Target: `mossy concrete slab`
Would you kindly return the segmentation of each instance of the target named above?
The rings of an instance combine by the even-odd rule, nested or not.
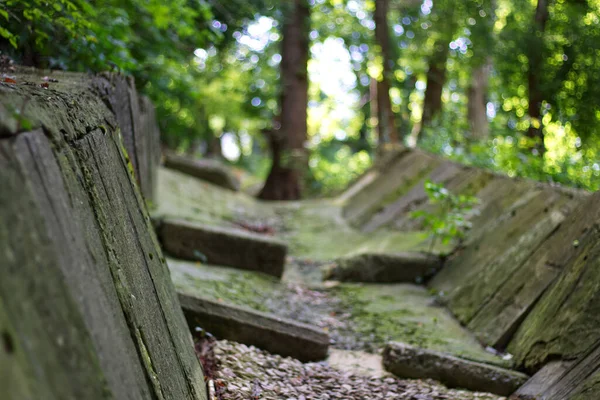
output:
[[[177,260],[168,259],[172,277],[178,292],[194,296],[199,295],[232,304],[275,314],[281,317],[303,322],[326,330],[335,341],[333,348],[362,351],[376,353],[392,340],[400,341],[429,349],[445,352],[468,359],[503,366],[511,364],[497,355],[488,352],[442,307],[438,306],[425,288],[408,284],[341,284],[332,289],[310,290],[298,285],[286,283],[264,274]]]
[[[251,221],[259,221],[276,224],[279,219],[270,205],[261,203],[254,198],[244,193],[230,191],[180,172],[161,167],[158,170],[157,194],[153,215],[158,218],[163,217],[171,217],[215,225],[234,226],[237,220]]]
[[[468,325],[483,342],[498,348],[505,348],[519,326],[534,306],[541,295],[568,264],[573,256],[578,253],[578,247],[573,244],[584,230],[594,221],[593,210],[598,209],[593,200],[581,203],[579,196],[575,196],[573,200],[568,202],[560,209],[569,215],[559,226],[536,250],[521,266],[514,271],[483,306],[471,320]],[[575,212],[568,212],[573,207],[577,208]]]
[[[596,344],[586,352],[583,356],[576,360],[568,361],[550,361],[540,370],[524,385],[518,390],[515,397],[522,400],[535,399],[553,400],[568,399],[574,399],[583,400],[600,398],[600,347]]]
[[[383,362],[386,369],[401,378],[424,379],[434,379],[451,388],[462,388],[475,391],[484,391],[505,396],[509,396],[529,378],[525,375],[518,372],[462,359],[438,352],[413,347],[402,343],[392,342],[387,345],[383,354]]]
[[[368,233],[361,232],[349,225],[342,215],[342,208],[332,200],[325,199],[313,201],[305,201],[278,206],[277,211],[286,229],[280,235],[289,245],[291,255],[312,260],[332,260],[336,258],[354,255],[367,252],[379,252],[428,251],[434,253],[442,253],[447,252],[451,249],[450,245],[438,244],[432,249],[428,233],[421,231],[415,231],[401,232],[383,229]]]
[[[390,341],[398,341],[424,348],[448,353],[470,360],[484,362],[502,366],[510,365],[509,361],[503,360],[500,356],[487,352],[472,335],[459,324],[446,309],[436,304],[433,297],[422,287],[410,284],[343,284],[330,291],[330,296],[339,299],[342,317],[350,322],[349,326],[340,329],[339,342],[336,347],[352,349],[364,349],[372,352],[381,349]]]
[[[361,226],[370,219],[372,215],[379,212],[406,193],[432,170],[436,167],[440,160],[423,152],[414,150],[402,153],[392,162],[388,163],[385,168],[379,170],[379,176],[349,199],[344,206],[344,216],[353,226]]]
[[[494,176],[492,180],[485,185],[480,191],[475,194],[479,202],[477,209],[477,213],[471,217],[472,227],[469,232],[469,237],[478,237],[485,233],[490,224],[494,224],[496,220],[501,219],[511,207],[522,199],[527,197],[529,192],[539,190],[535,188],[541,186],[529,181],[516,179],[500,176]]]
[[[442,265],[442,259],[438,256],[425,253],[405,252],[403,253],[364,253],[349,257],[336,259],[333,265],[326,273],[326,279],[348,282],[393,283],[420,283],[434,274]]]
[[[91,298],[83,297],[82,288],[98,295],[96,299],[100,304],[110,303],[111,295],[104,292],[90,261],[59,241],[70,233],[60,230],[59,218],[67,210],[68,199],[49,142],[41,130],[21,134],[14,140],[0,139],[0,254],[2,274],[0,281],[0,385],[3,397],[10,400],[33,399],[74,399],[79,398],[112,399],[114,394],[126,394],[133,399],[142,399],[150,393],[144,382],[144,371],[136,361],[133,343],[129,340],[125,322],[93,303]],[[113,359],[100,359],[97,349],[105,346],[107,337],[101,332],[88,330],[96,327],[95,322],[84,315],[81,304],[89,306],[91,315],[106,315],[106,327],[115,329],[115,345],[102,355],[111,358],[113,350],[123,350]],[[55,191],[39,198],[40,191],[44,191],[51,182],[43,178],[53,178]],[[86,279],[70,288],[81,270],[91,273]],[[122,372],[120,378],[103,369],[110,366]],[[62,220],[63,226],[76,229],[68,220]],[[54,205],[60,206],[55,215],[51,212]],[[70,267],[74,273],[67,274]]]
[[[600,312],[600,302],[598,298],[600,287],[600,194],[599,191],[585,201],[569,222],[571,226],[565,226],[561,243],[549,256],[548,262],[552,265],[556,261],[556,268],[561,269],[557,278],[545,292],[519,328],[508,347],[509,351],[514,352],[516,361],[528,368],[535,370],[549,359],[573,360],[581,356],[600,339],[600,324],[597,318]]]
[[[216,265],[222,265],[261,272],[278,277],[282,277],[288,245],[283,242],[265,235],[261,235],[238,229],[208,225],[170,218],[158,221],[157,231],[165,251],[174,256],[189,260],[200,260]]]
[[[204,159],[193,159],[180,155],[168,152],[164,155],[164,164],[166,168],[176,170],[211,183],[229,190],[236,191],[240,190],[240,182],[225,165],[216,160]]]
[[[468,238],[464,248],[457,251],[440,272],[431,280],[431,287],[438,291],[450,309],[462,323],[468,324],[503,286],[503,285],[553,232],[565,218],[560,209],[569,199],[550,187],[532,191],[506,212],[477,237]]]
[[[279,355],[292,357],[304,362],[321,360],[326,359],[329,345],[329,338],[327,334],[316,327],[279,317],[273,314],[261,312],[245,307],[232,305],[203,297],[180,294],[179,299],[189,325],[192,330],[199,327],[221,339],[231,340],[248,345],[252,345]]]
[[[283,240],[289,245],[289,255],[314,261],[326,261],[345,256],[369,251],[376,252],[431,251],[436,254],[451,251],[451,245],[437,244],[434,249],[430,248],[431,242],[427,233],[420,231],[401,232],[381,229],[371,233],[363,233],[350,226],[342,214],[342,206],[335,199],[325,199],[283,203],[263,203],[243,193],[235,193],[176,171],[160,168],[158,174],[157,202],[153,214],[155,218],[176,218],[211,225],[240,228],[240,225],[258,225],[270,227],[274,233],[273,237]]]
[[[372,232],[377,229],[392,223],[402,216],[406,215],[417,208],[417,206],[427,202],[428,198],[424,188],[425,180],[430,180],[436,183],[446,185],[448,181],[463,171],[466,167],[447,161],[440,164],[425,177],[424,177],[403,195],[392,202],[386,205],[379,211],[372,215],[370,219],[362,225],[361,230],[365,232]]]
[[[274,277],[261,273],[246,271],[220,266],[214,266],[180,260],[168,259],[168,263],[172,279],[179,293],[195,296],[201,296],[239,306],[246,306],[258,311],[273,313],[279,316],[317,325],[322,318],[330,313],[334,309],[324,299],[324,295],[320,292],[312,291],[298,286],[285,283]]]
[[[10,334],[9,344],[0,351],[6,354],[18,388],[8,398],[57,398],[206,399],[202,371],[193,350],[190,336],[135,178],[137,174],[124,150],[116,117],[107,106],[107,93],[100,92],[89,75],[38,71],[30,75],[18,75],[16,85],[0,84],[0,187],[0,257],[7,269],[0,282],[0,323]],[[59,82],[45,90],[39,83],[43,75],[55,77]],[[32,131],[20,132],[19,118],[29,120]]]

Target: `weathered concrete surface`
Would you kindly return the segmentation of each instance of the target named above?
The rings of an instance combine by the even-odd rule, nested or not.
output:
[[[204,298],[180,294],[179,299],[191,330],[199,327],[221,339],[232,340],[241,343],[255,346],[273,353],[292,357],[304,362],[322,360],[326,358],[329,344],[329,338],[327,334],[317,328],[273,315],[252,310],[248,308],[235,306]]]
[[[92,90],[100,95],[104,102],[115,116],[117,124],[121,134],[128,158],[131,163],[142,193],[146,199],[153,200],[156,183],[156,171],[160,158],[160,134],[154,112],[154,107],[149,99],[137,94],[134,79],[125,75],[104,73],[96,75],[90,82]]]
[[[383,362],[385,369],[402,378],[429,379],[437,380],[451,388],[463,388],[476,391],[485,391],[496,394],[507,396],[511,394],[529,378],[525,375],[518,372],[462,359],[445,354],[413,347],[402,343],[392,342],[385,347],[383,354]]]
[[[407,192],[436,167],[440,160],[430,155],[420,151],[407,151],[398,153],[392,161],[386,163],[379,171],[378,176],[362,189],[346,200],[344,208],[344,216],[353,226],[362,226],[374,214],[381,211],[389,204]]]
[[[367,234],[351,227],[342,215],[342,206],[335,200],[326,199],[279,203],[263,203],[241,192],[233,192],[194,178],[182,173],[165,168],[159,168],[156,209],[152,212],[155,219],[165,218],[182,219],[210,225],[216,225],[240,229],[240,222],[271,227],[274,232],[274,237],[285,241],[288,245],[290,255],[311,260],[328,261],[344,256],[366,252],[430,251],[431,243],[426,232],[402,232],[383,229]],[[434,253],[450,252],[451,247],[438,242],[433,250]]]
[[[564,219],[568,205],[573,200],[571,196],[548,187],[539,187],[529,191],[493,223],[489,223],[485,231],[481,231],[479,236],[468,239],[463,248],[456,252],[440,272],[431,282],[431,286],[439,292],[443,300],[462,323],[469,325],[472,320],[477,317],[496,294],[506,288],[505,284],[511,276],[518,272],[525,262],[535,251],[557,228]],[[473,326],[478,327],[482,326],[476,321]]]
[[[503,359],[499,356],[486,351],[474,337],[456,321],[447,310],[435,303],[431,295],[423,287],[412,284],[352,284],[348,283],[339,285],[328,292],[330,296],[340,302],[335,311],[339,320],[348,322],[347,326],[332,330],[331,336],[337,340],[335,347],[345,349],[362,349],[376,353],[391,341],[401,342],[427,349],[446,353],[469,360],[503,366],[511,366],[511,362]]]
[[[539,399],[543,398],[544,392],[548,392],[552,386],[556,384],[569,369],[573,363],[572,362],[552,361],[547,364],[533,376],[515,392],[511,399],[522,400],[526,400]]]
[[[215,160],[205,159],[194,159],[171,153],[167,153],[164,157],[164,163],[165,167],[179,171],[227,189],[237,191],[240,189],[240,182],[232,173],[228,168],[221,163]]]
[[[495,176],[487,171],[461,166],[459,164],[460,171],[445,182],[445,187],[450,192],[456,195],[476,196]],[[421,229],[422,223],[420,219],[413,218],[409,212],[406,212],[393,220],[392,225],[394,229],[403,230],[416,230]],[[407,211],[415,211],[420,210],[429,212],[433,212],[441,206],[427,202],[416,204]],[[465,217],[471,218],[476,213],[475,211]],[[475,210],[480,209],[477,206]]]
[[[463,328],[445,309],[436,305],[431,296],[423,287],[411,284],[341,284],[331,289],[310,290],[300,285],[283,282],[273,277],[259,273],[224,267],[207,265],[186,261],[168,259],[171,276],[178,292],[192,296],[200,296],[273,314],[285,318],[326,329],[333,341],[330,348],[365,351],[376,354],[390,341],[399,341],[476,361],[509,367],[511,363],[494,354],[487,352],[468,331]]]
[[[436,167],[428,176],[423,178],[417,183],[406,193],[377,212],[363,225],[362,230],[365,232],[372,232],[397,220],[404,217],[419,206],[427,202],[428,199],[424,189],[425,180],[428,179],[435,183],[446,185],[448,181],[455,177],[458,174],[464,171],[465,167],[459,165],[451,162],[443,162]]]
[[[540,370],[524,385],[516,392],[515,399],[541,399],[548,400],[571,399],[583,400],[600,398],[600,349],[597,343],[582,356],[582,357],[575,361],[550,361]]]
[[[254,198],[242,192],[235,192],[225,189],[183,173],[163,167],[158,167],[158,186],[155,208],[152,215],[156,218],[173,218],[190,220],[212,225],[234,226],[237,221],[259,221],[277,225],[277,218],[272,205],[261,203]]]
[[[84,74],[27,71],[16,75],[17,84],[0,83],[0,248],[3,272],[0,281],[0,333],[4,344],[0,348],[1,368],[10,372],[0,374],[0,386],[10,399],[35,399],[116,398],[205,399],[202,370],[194,354],[189,333],[141,196],[122,148],[116,118],[105,104],[109,101],[94,88],[94,79]],[[59,80],[47,89],[39,86],[45,74]]]
[[[507,276],[505,281],[485,304],[480,309],[468,325],[482,341],[495,347],[505,348],[519,326],[534,306],[541,295],[570,261],[577,249],[572,243],[589,222],[594,205],[589,199],[583,204],[576,193],[574,200],[570,200],[561,209],[568,216],[548,238],[541,243],[535,251],[512,273]],[[575,206],[576,212],[569,212]]]
[[[325,279],[351,282],[392,283],[421,283],[442,267],[442,258],[432,254],[412,252],[402,253],[365,253],[335,260],[333,267],[326,272]]]
[[[573,360],[582,356],[600,340],[600,322],[597,317],[600,313],[600,301],[598,297],[600,286],[600,192],[597,192],[583,203],[564,227],[550,243],[547,252],[538,262],[556,269],[559,276],[543,295],[522,324],[509,345],[509,351],[513,352],[517,361],[527,368],[535,370],[548,360]]]
[[[166,252],[183,259],[206,262],[216,265],[222,265],[261,272],[277,277],[282,277],[288,245],[283,242],[264,235],[260,235],[237,229],[230,228],[209,226],[182,220],[166,219],[158,222],[157,231],[162,244]]]

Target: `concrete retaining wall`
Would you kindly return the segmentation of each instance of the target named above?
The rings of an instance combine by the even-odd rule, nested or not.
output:
[[[158,136],[151,105],[137,96],[132,81],[117,75],[94,76],[23,69],[15,73],[16,84],[0,82],[0,257],[2,261],[0,286],[0,386],[9,399],[206,399],[203,373],[194,353],[191,338],[160,249],[157,243],[137,180],[146,194],[151,195]]]

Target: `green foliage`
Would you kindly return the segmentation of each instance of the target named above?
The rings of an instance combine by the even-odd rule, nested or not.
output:
[[[406,138],[420,122],[429,63],[438,43],[449,42],[445,84],[442,95],[443,112],[423,134],[420,146],[455,160],[515,176],[562,183],[593,190],[600,189],[600,112],[597,104],[600,93],[600,0],[549,1],[549,17],[544,34],[534,35],[535,0],[390,1],[389,21],[394,63],[390,95],[399,130]],[[235,142],[239,152],[238,165],[262,175],[269,168],[265,160],[268,155],[262,131],[270,128],[279,112],[280,28],[285,16],[284,3],[271,0],[172,0],[0,0],[0,52],[13,56],[18,62],[45,67],[83,71],[117,70],[134,75],[138,86],[154,100],[164,141],[170,147],[199,154],[219,141]],[[307,148],[311,151],[308,187],[313,195],[332,195],[368,167],[373,152],[376,121],[371,115],[373,95],[370,91],[370,80],[382,66],[374,46],[373,0],[317,0],[311,3],[311,38],[313,59],[309,63],[310,86]],[[490,136],[475,142],[468,118],[469,95],[474,67],[492,65],[486,102]],[[531,54],[543,60],[537,73],[544,98],[542,120],[546,151],[542,158],[530,150],[538,145],[525,135],[531,122],[528,116],[528,71]],[[326,73],[345,66],[354,77],[335,93],[328,84],[338,76]],[[332,40],[347,50],[347,59],[336,63],[316,59],[319,47],[321,58],[345,56],[328,54]]]
[[[308,182],[310,195],[331,196],[339,193],[369,168],[371,164],[371,158],[368,152],[364,150],[353,152],[349,146],[338,142],[333,141],[316,148],[311,154],[309,162],[311,171],[311,176]]]
[[[510,131],[504,134],[497,129],[496,135],[488,139],[477,142],[469,141],[466,132],[466,128],[462,130],[455,127],[449,127],[450,123],[441,121],[435,129],[436,135],[430,134],[421,143],[421,147],[425,149],[464,164],[484,168],[513,177],[521,177],[549,183],[558,183],[593,191],[600,190],[600,166],[598,162],[600,155],[596,146],[581,147],[572,129],[564,129],[551,125],[547,130],[546,141],[554,144],[542,158],[531,153],[532,139],[521,133]]]
[[[207,102],[204,86],[208,77],[199,66],[200,60],[194,53],[197,48],[226,47],[232,42],[234,30],[241,29],[260,7],[267,7],[264,0],[247,1],[240,7],[216,5],[203,0],[174,0],[170,1],[144,0],[0,0],[0,50],[14,57],[16,61],[27,65],[81,71],[117,70],[135,76],[137,85],[154,101],[162,133],[172,146],[184,145],[188,146],[196,140],[209,137],[214,133],[207,128],[206,116],[197,111]],[[7,41],[8,47],[2,43],[2,37]],[[214,94],[209,100],[215,100]]]
[[[424,189],[428,197],[430,207],[426,210],[419,210],[411,213],[411,218],[420,219],[424,228],[429,231],[432,240],[430,248],[434,247],[436,240],[441,240],[442,243],[447,244],[454,240],[463,240],[471,225],[467,218],[473,211],[473,209],[479,202],[477,198],[473,196],[461,195],[454,195],[441,184],[427,180],[424,184]]]

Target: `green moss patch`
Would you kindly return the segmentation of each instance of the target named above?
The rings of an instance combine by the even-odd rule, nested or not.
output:
[[[420,231],[404,232],[386,230],[380,230],[370,233],[363,233],[351,227],[342,216],[341,207],[331,200],[321,200],[300,202],[279,206],[277,210],[286,229],[281,236],[288,242],[291,255],[315,260],[329,260],[340,257],[369,252],[430,251],[430,243],[428,233]],[[448,252],[450,247],[440,244],[435,246],[432,252],[441,253]]]
[[[331,294],[340,300],[341,319],[350,321],[348,325],[339,332],[340,342],[337,346],[350,349],[362,349],[373,352],[379,350],[389,341],[398,341],[424,348],[443,352],[471,360],[503,366],[508,366],[509,362],[485,350],[470,333],[460,326],[445,309],[435,304],[434,300],[424,288],[410,284],[376,285],[344,284],[333,290]]]

